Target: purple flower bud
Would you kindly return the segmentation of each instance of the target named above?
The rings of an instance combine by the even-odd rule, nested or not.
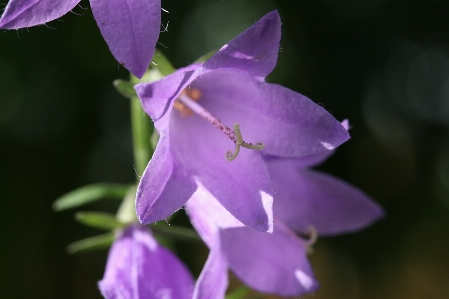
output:
[[[138,225],[129,227],[120,233],[111,248],[109,254],[104,277],[98,284],[102,294],[107,299],[120,299],[124,298],[143,299],[155,299],[168,298],[191,299],[193,291],[194,281],[187,269],[178,259],[174,254],[158,244],[147,229]]]

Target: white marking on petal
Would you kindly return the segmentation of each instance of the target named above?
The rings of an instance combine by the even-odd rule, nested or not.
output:
[[[268,218],[268,224],[269,226],[267,231],[268,233],[272,233],[273,231],[273,208],[272,210],[273,204],[273,197],[267,193],[263,191],[260,191],[262,202],[265,211],[266,211]]]
[[[314,281],[311,277],[301,270],[300,269],[296,269],[295,272],[295,277],[298,279],[299,283],[307,290],[311,290],[314,285]]]
[[[321,142],[321,143],[325,148],[329,150],[333,150],[335,147],[335,146],[329,143],[325,142]]]

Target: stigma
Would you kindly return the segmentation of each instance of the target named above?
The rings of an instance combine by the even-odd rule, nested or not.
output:
[[[202,95],[201,90],[193,88],[185,88],[174,102],[174,108],[179,111],[180,115],[183,117],[187,117],[193,115],[194,113],[203,118],[227,136],[230,140],[234,142],[235,146],[234,153],[230,150],[227,151],[225,156],[228,161],[233,161],[238,156],[241,147],[254,150],[262,150],[266,146],[262,143],[258,142],[254,144],[245,142],[241,133],[239,124],[235,123],[233,127],[234,131],[224,124],[217,118],[198,103]]]

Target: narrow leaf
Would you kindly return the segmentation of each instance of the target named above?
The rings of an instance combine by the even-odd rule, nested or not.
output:
[[[103,198],[108,198],[123,199],[130,185],[112,184],[92,184],[74,190],[58,198],[53,204],[53,208],[55,211],[59,211],[80,206],[88,203],[96,201]]]
[[[70,244],[67,248],[67,252],[71,254],[80,253],[84,253],[102,249],[105,249],[110,247],[114,240],[115,236],[114,232],[110,232],[108,233],[80,240]]]
[[[81,223],[91,227],[107,230],[111,230],[125,227],[126,223],[121,222],[115,218],[115,216],[111,214],[103,212],[80,212],[75,214],[75,218]]]

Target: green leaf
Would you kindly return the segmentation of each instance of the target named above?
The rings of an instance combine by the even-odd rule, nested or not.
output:
[[[127,224],[120,221],[116,219],[114,215],[108,213],[102,212],[79,212],[75,214],[75,218],[81,223],[91,227],[107,230],[111,230],[125,227]]]
[[[156,69],[164,76],[170,75],[170,74],[174,73],[176,69],[173,66],[170,62],[161,51],[157,50],[156,50],[153,56],[151,67]]]
[[[58,198],[53,204],[53,210],[58,211],[76,207],[105,198],[123,199],[126,194],[128,189],[129,189],[130,185],[114,184],[99,183],[85,186],[74,190]]]
[[[194,63],[201,63],[206,61],[207,60],[217,52],[217,50],[212,50],[214,51],[211,51],[203,55],[194,61]]]
[[[71,254],[80,253],[84,253],[93,251],[103,249],[109,248],[113,242],[115,237],[115,232],[111,232],[80,240],[70,244],[67,248],[67,252]]]
[[[113,81],[113,85],[118,92],[123,96],[127,98],[137,97],[137,94],[133,87],[135,86],[131,83],[131,82],[119,79]]]
[[[251,290],[247,287],[243,285],[241,286],[232,292],[230,294],[226,295],[225,299],[240,299],[245,297],[250,291]]]

